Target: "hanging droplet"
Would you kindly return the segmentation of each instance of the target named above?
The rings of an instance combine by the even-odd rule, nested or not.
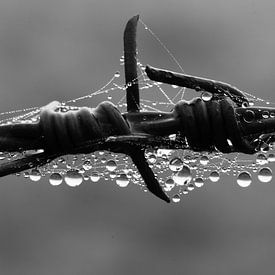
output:
[[[181,170],[183,166],[183,162],[180,158],[176,157],[176,158],[171,159],[169,163],[169,167],[171,171],[176,172]]]
[[[245,122],[250,123],[253,121],[254,121],[255,117],[255,115],[254,111],[250,110],[246,110],[244,114],[243,113],[243,118]]]
[[[67,185],[71,187],[75,187],[80,185],[82,183],[83,179],[82,175],[77,171],[79,170],[69,170],[65,175],[64,179]]]
[[[206,156],[202,156],[200,159],[200,163],[203,165],[207,165],[209,161],[209,158]]]
[[[243,172],[242,172],[238,175],[237,180],[238,185],[241,187],[248,187],[251,183],[252,181],[250,173],[249,173],[245,171]]]
[[[266,119],[269,117],[269,112],[267,111],[263,111],[262,116],[265,120]]]
[[[275,154],[271,153],[272,154],[269,154],[267,159],[269,163],[270,162],[275,162]]]
[[[194,182],[195,186],[200,188],[201,187],[204,185],[204,182],[202,178],[200,177],[196,177],[198,178],[195,178]]]
[[[57,186],[61,184],[63,180],[62,175],[59,173],[54,173],[50,175],[49,179],[49,183],[53,186]]]
[[[118,78],[119,76],[120,78],[120,72],[118,70],[114,75],[114,77]]]
[[[263,154],[258,154],[256,158],[256,163],[260,165],[264,165],[268,163],[266,156]]]
[[[167,179],[165,183],[166,191],[169,191],[173,189],[175,185],[175,183],[173,179],[169,178],[170,179]]]
[[[98,182],[100,178],[99,174],[97,172],[93,172],[93,174],[92,172],[90,178],[92,182]]]
[[[180,196],[177,194],[176,194],[172,197],[172,201],[175,203],[181,202],[180,201]]]
[[[184,165],[180,171],[176,173],[173,177],[174,182],[178,185],[180,186],[188,184],[191,180],[192,178],[190,168],[186,165]]]
[[[211,93],[204,91],[201,95],[202,100],[208,102],[206,101],[210,101],[211,100],[213,96],[212,93]]]
[[[115,161],[113,160],[109,160],[106,165],[106,169],[111,172],[114,171],[117,167],[117,165]]]
[[[193,191],[195,187],[193,183],[189,183],[187,187],[188,192],[189,191]]]
[[[126,174],[121,174],[117,177],[116,182],[116,184],[121,187],[127,187],[129,183],[129,179],[128,179]]]
[[[272,170],[270,168],[266,167],[263,168],[262,167],[259,171],[258,176],[259,181],[263,183],[267,183],[271,181],[272,179]]]
[[[37,169],[32,169],[29,175],[30,180],[35,181],[39,181],[41,178],[41,174],[39,170]]]
[[[219,173],[216,171],[214,171],[210,173],[209,177],[210,181],[215,182],[219,181],[220,177]]]
[[[147,159],[149,163],[153,164],[154,163],[155,163],[157,159],[155,154],[150,154]]]

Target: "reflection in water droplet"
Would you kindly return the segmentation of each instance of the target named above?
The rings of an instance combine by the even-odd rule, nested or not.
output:
[[[54,186],[57,186],[61,184],[63,180],[63,179],[60,173],[54,173],[50,175],[49,179],[49,183]]]
[[[252,182],[250,173],[249,173],[245,171],[243,172],[242,172],[238,175],[237,180],[238,185],[242,187],[248,187],[251,183]]]
[[[93,174],[92,172],[90,178],[92,182],[98,182],[100,178],[99,174],[97,172],[93,172]]]
[[[270,168],[266,167],[262,168],[261,168],[258,174],[258,178],[260,182],[267,183],[271,181],[272,179],[272,170]]]
[[[200,177],[196,178],[195,178],[194,182],[195,186],[200,188],[201,187],[204,185],[204,182],[202,178]]]
[[[189,183],[191,180],[192,179],[191,174],[190,168],[186,165],[184,165],[180,171],[176,173],[173,177],[174,182],[178,185],[181,186]]]
[[[116,182],[116,184],[121,187],[127,187],[129,183],[129,179],[128,179],[126,174],[121,174],[117,177]]]
[[[205,91],[205,93],[204,91],[201,95],[202,100],[205,101],[210,101],[212,99],[213,95],[210,93]]]
[[[176,203],[180,202],[180,196],[177,194],[173,196],[172,199],[173,202]]]
[[[181,170],[183,166],[183,162],[180,158],[176,157],[176,158],[171,159],[169,163],[169,167],[171,171],[176,172]]]
[[[207,165],[209,161],[209,158],[206,156],[202,156],[200,159],[200,163],[203,165]]]
[[[117,167],[117,165],[115,161],[113,160],[109,160],[106,165],[106,169],[111,172],[114,171]]]
[[[209,177],[210,181],[215,182],[219,181],[220,177],[219,173],[216,171],[214,171],[210,173]]]
[[[82,175],[76,170],[71,170],[67,171],[67,172],[64,178],[64,179],[67,185],[71,187],[75,187],[80,185],[82,183],[83,179]]]
[[[83,166],[82,164],[83,169],[87,171],[91,169],[92,168],[92,164],[90,160],[86,160],[85,162],[84,160]]]
[[[33,181],[39,181],[41,178],[41,174],[39,170],[37,169],[32,169],[29,175],[29,178]]]

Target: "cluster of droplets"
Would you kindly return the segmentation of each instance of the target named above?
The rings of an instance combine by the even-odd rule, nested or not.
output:
[[[221,175],[227,175],[236,178],[236,183],[241,187],[248,187],[252,182],[252,178],[257,178],[259,182],[268,183],[272,180],[272,171],[269,166],[275,161],[274,144],[261,143],[262,148],[256,156],[247,156],[240,154],[231,154],[195,152],[188,150],[146,150],[146,156],[147,160],[157,177],[163,189],[172,199],[176,203],[180,201],[183,196],[188,194],[197,188],[203,188],[206,184],[222,182]],[[124,155],[101,151],[91,154],[61,157],[42,167],[33,169],[17,174],[35,182],[46,178],[53,187],[63,184],[74,187],[90,182],[94,183],[106,181],[113,181],[119,188],[124,188],[132,184],[138,185],[142,190],[147,191],[142,178],[129,158]],[[170,111],[179,100],[185,99],[185,89],[174,85],[168,86],[158,82],[150,81],[145,72],[145,66],[138,59],[138,78],[125,85],[120,70],[123,70],[124,62],[124,56],[120,56],[119,62],[122,68],[115,72],[109,81],[101,88],[95,91],[89,91],[87,95],[72,99],[63,102],[60,111],[66,111],[71,108],[67,105],[74,105],[94,107],[92,103],[107,100],[112,101],[122,113],[126,110],[126,88],[138,80],[140,92],[140,106],[142,111]],[[0,113],[0,125],[19,123],[37,123],[41,108],[37,107]],[[156,39],[165,50],[172,61],[176,63],[182,73],[183,68],[164,44],[149,27],[142,22],[145,30]],[[249,105],[263,105],[270,106],[275,104],[245,93],[249,100]],[[21,153],[0,153],[0,161],[7,161],[16,159],[24,156],[25,152]],[[201,93],[201,98],[205,101],[211,100],[212,94],[199,88],[195,89]],[[254,121],[256,115],[248,109],[243,118],[249,123]],[[271,112],[262,112],[262,118],[274,118],[275,114]]]

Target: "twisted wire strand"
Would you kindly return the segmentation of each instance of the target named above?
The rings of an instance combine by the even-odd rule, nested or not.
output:
[[[243,136],[239,126],[238,120],[234,110],[235,104],[230,98],[226,97],[218,100],[203,101],[201,98],[194,98],[191,102],[183,101],[178,102],[175,106],[174,111],[175,116],[180,120],[180,128],[181,136],[185,137],[189,146],[196,151],[213,151],[215,147],[222,153],[239,152],[249,154],[255,153],[255,148],[246,137]]]
[[[235,104],[228,96],[217,100],[204,101],[200,98],[196,98],[189,102],[183,100],[178,102],[175,106],[173,112],[174,118],[180,122],[180,136],[186,140],[190,148],[195,151],[213,151],[216,149],[223,153],[238,152],[249,154],[255,153],[255,146],[243,135],[239,126],[238,117],[235,112]],[[40,126],[44,141],[46,151],[51,152],[68,152],[83,142],[111,136],[128,135],[133,134],[127,121],[115,106],[109,102],[103,102],[93,109],[87,107],[83,107],[77,110],[72,110],[65,112],[61,112],[57,111],[58,103],[54,102],[42,109],[40,116]]]
[[[114,135],[125,135],[130,134],[130,129],[126,121],[116,107],[111,102],[103,102],[93,109],[86,107],[82,107],[77,110],[72,110],[65,112],[61,112],[57,111],[58,103],[54,103],[50,104],[41,110],[40,118],[40,122],[39,122],[45,145],[45,150],[48,152],[67,152],[78,146],[80,144],[86,141],[93,140]]]

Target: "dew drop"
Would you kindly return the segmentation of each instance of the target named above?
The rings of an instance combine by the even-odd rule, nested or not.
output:
[[[262,116],[264,119],[268,118],[269,116],[269,112],[267,111],[263,111]]]
[[[202,100],[205,101],[210,101],[211,100],[213,95],[210,93],[205,91],[205,93],[204,91],[201,95]]]
[[[114,75],[114,77],[118,78],[119,76],[120,78],[120,72],[118,70]]]
[[[54,173],[50,175],[49,179],[49,183],[53,186],[57,186],[61,184],[63,180],[63,179],[60,173]]]
[[[67,185],[71,187],[75,187],[80,185],[82,183],[83,179],[82,175],[77,171],[79,170],[69,170],[65,175],[64,179]]]
[[[173,89],[174,87],[175,89],[180,87],[176,85],[171,85]]]
[[[180,158],[176,157],[176,158],[171,159],[169,163],[169,169],[174,172],[180,171],[183,167],[183,162]]]
[[[219,181],[220,177],[219,173],[216,171],[214,171],[210,173],[209,178],[211,182],[215,182]]]
[[[37,169],[32,169],[29,175],[30,180],[35,181],[39,181],[41,178],[41,174],[39,170]]]
[[[238,185],[241,187],[248,187],[251,183],[252,182],[250,173],[243,171],[245,172],[242,172],[238,175],[237,180]]]
[[[188,192],[189,191],[193,191],[195,187],[193,183],[189,183],[187,187]]]
[[[198,178],[195,178],[194,182],[195,186],[199,188],[203,186],[204,184],[204,182],[202,178],[200,177],[196,177]]]
[[[260,182],[265,183],[267,183],[271,181],[272,179],[272,170],[270,168],[266,167],[262,168],[261,168],[258,174],[258,178]]]
[[[93,174],[92,172],[90,178],[92,182],[98,182],[100,178],[99,174],[97,172],[93,172]]]
[[[200,159],[200,164],[205,165],[207,165],[209,161],[209,158],[206,156],[202,156]]]
[[[113,160],[109,160],[106,165],[106,169],[111,172],[114,171],[117,167],[117,165],[115,161]]]
[[[157,159],[155,154],[150,154],[147,159],[149,163],[153,164],[154,163],[155,163]]]
[[[117,177],[116,182],[116,184],[121,187],[127,187],[129,183],[129,179],[128,179],[126,174],[121,174]]]
[[[178,185],[180,186],[188,184],[191,180],[192,178],[190,168],[186,165],[184,165],[180,171],[176,173],[173,177],[174,182]]]
[[[181,202],[180,201],[180,196],[177,194],[176,194],[172,197],[172,201],[175,203]]]
[[[166,191],[169,191],[173,189],[175,185],[175,183],[173,179],[169,178],[170,179],[167,179],[165,183]]]

